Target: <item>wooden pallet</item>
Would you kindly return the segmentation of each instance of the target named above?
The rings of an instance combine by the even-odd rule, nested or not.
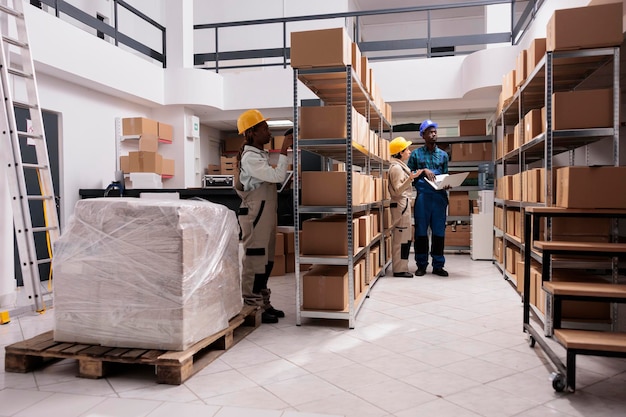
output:
[[[228,328],[204,339],[183,351],[173,351],[146,349],[104,347],[106,346],[55,342],[52,330],[27,340],[10,345],[5,348],[5,371],[23,373],[30,372],[52,361],[63,359],[76,359],[79,363],[79,377],[95,379],[105,376],[108,367],[114,363],[152,365],[156,366],[156,383],[179,385],[216,359],[223,353],[261,325],[261,311],[259,307],[244,306],[241,312],[229,321]]]

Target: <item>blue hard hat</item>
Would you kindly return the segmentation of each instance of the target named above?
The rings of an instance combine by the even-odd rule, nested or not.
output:
[[[420,126],[420,136],[423,136],[423,132],[428,129],[428,128],[433,127],[436,129],[438,128],[438,124],[429,119],[427,119],[423,121]]]

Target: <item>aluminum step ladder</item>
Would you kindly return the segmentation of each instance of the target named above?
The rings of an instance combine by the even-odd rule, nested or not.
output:
[[[25,294],[34,310],[40,312],[46,309],[44,297],[48,292],[41,282],[39,265],[49,263],[51,268],[53,245],[60,235],[60,230],[42,114],[39,101],[33,61],[29,45],[24,13],[23,0],[0,0],[1,55],[0,62],[1,91],[4,101],[0,115],[0,131],[2,143],[1,149],[7,163],[7,176],[12,206],[15,233]],[[29,123],[25,130],[19,131],[16,122],[15,107],[29,111]],[[45,238],[48,250],[37,253],[35,242],[36,235],[41,239],[42,233]],[[43,204],[43,219],[32,219],[31,206]],[[27,187],[26,178],[37,178],[38,187]],[[28,157],[27,163],[23,158],[26,149]]]

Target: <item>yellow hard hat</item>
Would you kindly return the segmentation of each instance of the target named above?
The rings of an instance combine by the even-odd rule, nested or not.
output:
[[[263,116],[260,111],[254,109],[245,111],[245,112],[240,115],[237,121],[237,125],[239,134],[243,134],[247,130],[252,127],[264,121],[269,120]]]
[[[407,140],[403,137],[395,137],[389,144],[389,150],[391,155],[394,155],[399,153],[403,151],[413,143]]]

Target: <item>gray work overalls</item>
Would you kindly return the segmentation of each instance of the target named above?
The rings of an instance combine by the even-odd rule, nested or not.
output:
[[[245,303],[249,305],[258,305],[266,309],[270,308],[270,291],[267,287],[267,283],[272,270],[274,261],[277,219],[277,191],[276,184],[264,182],[256,189],[249,191],[244,191],[241,183],[237,180],[236,191],[242,201],[239,209],[238,218],[242,233],[242,239],[244,251],[242,266],[242,293]]]
[[[389,189],[391,196],[390,208],[392,221],[392,268],[394,273],[409,272],[408,261],[412,239],[412,233],[411,224],[412,212],[410,209],[410,201],[412,192],[409,168],[399,160],[392,158],[389,173]]]

